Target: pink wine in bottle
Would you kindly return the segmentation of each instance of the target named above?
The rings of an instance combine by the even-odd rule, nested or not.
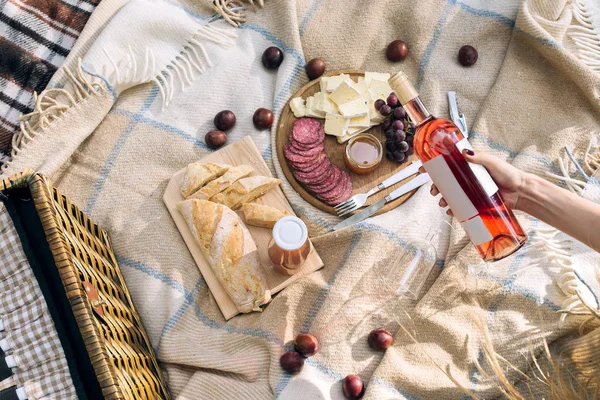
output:
[[[504,258],[518,250],[526,242],[527,237],[511,210],[507,208],[498,191],[498,187],[484,167],[467,161],[462,154],[463,149],[471,149],[470,144],[455,124],[448,120],[436,118],[429,113],[419,98],[418,94],[403,72],[399,72],[388,81],[407,113],[416,126],[414,145],[415,154],[421,161],[455,216],[461,224],[484,261],[496,261]]]

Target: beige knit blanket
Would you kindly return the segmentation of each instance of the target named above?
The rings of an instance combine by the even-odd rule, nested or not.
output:
[[[274,132],[255,131],[250,118],[257,107],[268,107],[278,115],[288,98],[307,81],[303,68],[307,59],[324,57],[329,71],[352,68],[392,73],[402,68],[411,78],[434,115],[447,116],[446,92],[454,89],[471,128],[471,140],[476,150],[491,152],[525,170],[556,180],[584,196],[599,201],[597,179],[586,181],[565,152],[565,145],[587,175],[593,175],[598,166],[593,140],[600,131],[600,21],[594,0],[527,0],[523,1],[445,0],[408,1],[267,0],[264,8],[248,14],[248,22],[237,30],[217,23],[225,36],[235,32],[234,46],[205,45],[213,67],[194,75],[181,93],[176,66],[167,67],[175,82],[130,73],[131,86],[123,76],[144,46],[155,49],[175,37],[173,29],[204,24],[212,12],[209,1],[147,1],[171,9],[182,24],[171,24],[152,25],[141,19],[122,17],[124,0],[102,0],[67,60],[73,74],[70,78],[59,70],[51,85],[71,93],[73,102],[61,91],[53,93],[66,106],[47,109],[56,103],[45,99],[15,145],[14,158],[4,175],[30,166],[52,176],[56,185],[110,234],[123,272],[176,399],[342,399],[340,380],[350,372],[365,379],[367,399],[460,399],[465,395],[434,363],[475,394],[489,399],[501,395],[493,380],[478,372],[476,361],[486,368],[481,349],[481,331],[475,321],[485,321],[498,354],[526,371],[529,360],[540,352],[542,337],[550,343],[572,332],[589,312],[578,296],[593,307],[599,307],[594,293],[600,293],[594,269],[600,262],[595,252],[527,215],[516,214],[531,238],[527,247],[500,263],[483,265],[458,224],[445,215],[425,186],[401,207],[340,232],[327,233],[337,219],[310,206],[284,181],[284,190],[295,210],[305,221],[326,267],[279,293],[265,311],[225,321],[160,198],[172,173],[209,153],[202,139],[217,111],[231,108],[239,118],[229,137],[230,142],[251,134],[272,171],[285,181],[274,148]],[[388,295],[379,272],[412,239],[430,235],[438,251],[437,279],[422,300],[412,302]],[[296,334],[310,331],[320,339],[321,349],[295,377],[279,368],[279,358]],[[121,81],[101,67],[102,53],[86,64],[86,53],[98,43],[113,55],[130,44],[135,56],[121,64]],[[382,325],[396,332],[394,346],[382,354],[368,349],[366,333]],[[284,49],[285,61],[276,72],[264,70],[259,60],[263,50],[274,45]],[[384,47],[393,39],[403,39],[409,46],[409,57],[399,64],[385,60]],[[459,47],[469,43],[479,50],[479,62],[469,69],[462,67],[455,61]],[[414,333],[417,343],[399,329],[398,322]],[[85,69],[99,78],[80,71],[76,62],[81,56]],[[508,371],[509,380],[518,380],[518,374]],[[584,316],[558,313],[561,308]],[[185,41],[177,51],[188,51]]]

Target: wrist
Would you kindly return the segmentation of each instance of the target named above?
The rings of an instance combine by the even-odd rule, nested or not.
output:
[[[534,174],[523,172],[523,174],[518,192],[519,194],[515,209],[522,211],[534,216],[536,208],[540,205],[541,201],[540,197],[543,192],[541,187],[546,181]]]

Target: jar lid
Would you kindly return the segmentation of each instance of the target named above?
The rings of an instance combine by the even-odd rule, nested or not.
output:
[[[296,250],[302,247],[308,238],[308,232],[305,223],[297,217],[293,216],[285,216],[276,222],[273,228],[273,238],[277,246],[286,251]]]

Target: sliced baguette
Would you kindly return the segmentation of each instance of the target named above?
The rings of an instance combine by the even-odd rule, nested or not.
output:
[[[182,196],[186,198],[201,188],[210,181],[226,173],[231,166],[226,164],[204,163],[196,162],[188,165],[183,178],[180,189]]]
[[[212,197],[210,200],[227,206],[233,210],[237,210],[244,203],[250,202],[260,196],[264,194],[281,183],[281,180],[274,178],[262,176],[252,176],[238,180],[226,190]]]
[[[238,166],[232,167],[222,176],[209,182],[203,187],[187,198],[194,198],[207,200],[226,189],[238,180],[248,175],[255,170],[249,165],[240,165]]]
[[[253,203],[244,203],[242,207],[245,219],[247,224],[260,227],[272,228],[278,220],[285,216],[294,215],[286,210],[282,210],[265,205]]]

